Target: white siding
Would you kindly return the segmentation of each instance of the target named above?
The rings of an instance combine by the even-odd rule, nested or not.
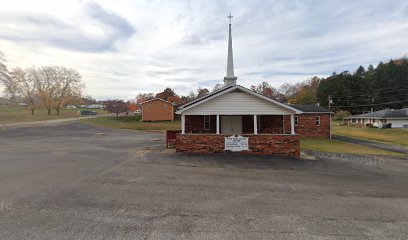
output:
[[[387,119],[387,123],[391,123],[393,125],[390,127],[395,128],[401,128],[405,126],[403,125],[408,125],[408,119],[402,120],[404,119]]]
[[[222,95],[203,103],[185,111],[183,114],[188,115],[211,115],[215,114],[226,115],[249,115],[256,114],[260,115],[264,114],[265,115],[269,114],[272,115],[293,114],[294,112],[284,108],[276,104],[267,101],[262,99],[243,92],[233,91],[235,92],[226,93]]]

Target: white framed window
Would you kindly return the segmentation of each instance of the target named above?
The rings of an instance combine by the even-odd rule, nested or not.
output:
[[[210,115],[204,115],[204,130],[210,130]]]
[[[320,116],[316,116],[316,126],[320,126]]]
[[[294,116],[294,125],[297,126],[298,126],[298,116]]]
[[[261,128],[261,124],[260,117],[262,116],[258,115],[257,116],[257,130],[258,132]]]

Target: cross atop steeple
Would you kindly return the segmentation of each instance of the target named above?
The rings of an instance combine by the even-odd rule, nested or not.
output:
[[[229,16],[227,16],[229,19],[229,24],[231,24],[231,21],[233,17],[231,14],[231,12]]]
[[[228,17],[230,22],[229,26],[229,30],[228,49],[227,68],[227,74],[224,78],[224,84],[227,85],[236,85],[237,76],[234,76],[233,57],[232,43],[231,24],[231,20],[233,16],[230,14]]]

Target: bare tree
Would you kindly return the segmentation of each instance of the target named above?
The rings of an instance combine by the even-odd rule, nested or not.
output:
[[[47,109],[48,116],[49,115],[51,115],[51,111],[53,108],[54,104],[53,100],[55,95],[54,96],[55,88],[55,82],[57,74],[56,73],[55,68],[46,66],[46,67],[37,68],[33,67],[29,69],[28,70],[30,75],[33,79],[35,82],[37,88],[37,92],[41,103],[41,106]]]
[[[14,101],[16,104],[17,96],[17,90],[15,85],[12,80],[9,72],[7,68],[6,63],[5,55],[1,52],[0,53],[0,83],[2,83],[4,85],[5,89],[4,88],[4,93],[10,97],[10,100]]]
[[[293,84],[287,83],[285,83],[281,85],[278,91],[279,91],[280,94],[282,94],[288,99],[292,98],[297,92],[298,91],[297,87]]]
[[[81,98],[81,93],[84,88],[84,85],[81,81],[81,76],[76,70],[68,68],[61,66],[46,66],[39,68],[30,68],[30,75],[33,79],[37,87],[38,95],[41,101],[42,106],[47,109],[49,115],[51,115],[52,108],[56,110],[58,116],[60,112],[60,109],[66,105],[66,104],[75,103]]]
[[[16,101],[17,97],[23,97],[29,105],[29,106],[33,115],[36,108],[43,107],[47,109],[49,116],[51,113],[52,109],[55,109],[58,116],[61,108],[68,104],[79,103],[85,85],[81,81],[81,75],[74,69],[61,66],[46,66],[38,68],[32,67],[24,70],[20,68],[16,68],[11,72],[9,72],[5,63],[6,61],[3,53],[0,51],[0,81],[5,87],[5,93],[10,96],[11,100]]]
[[[15,87],[17,92],[25,99],[27,104],[28,104],[31,111],[31,114],[34,115],[35,109],[39,107],[37,88],[35,81],[27,72],[20,68],[16,68],[10,73],[12,81],[12,82]]]
[[[65,105],[74,103],[81,98],[81,93],[85,85],[81,81],[81,75],[75,70],[71,68],[67,68],[60,66],[61,67],[56,67],[57,79],[55,79],[54,84],[55,84],[54,89],[53,107],[56,111],[58,116],[59,115],[61,107],[65,106]]]
[[[222,88],[224,86],[222,84],[218,83],[214,86],[214,87],[212,91],[213,92],[214,92]]]

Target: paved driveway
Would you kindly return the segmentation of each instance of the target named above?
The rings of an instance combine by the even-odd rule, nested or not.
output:
[[[177,154],[163,149],[163,134],[99,128],[83,125],[79,123],[70,123],[62,126],[8,130],[0,132],[0,239],[274,239],[406,239],[408,235],[408,161],[404,159],[378,159],[365,161],[355,164],[348,161],[327,161],[280,159],[266,157],[230,154],[212,155],[199,155]]]
[[[361,145],[380,149],[393,152],[402,153],[408,155],[408,149],[402,147],[384,143],[379,142],[365,139],[359,139],[351,137],[338,135],[333,135],[332,138],[338,140]],[[408,130],[407,132],[407,137],[408,135]]]

